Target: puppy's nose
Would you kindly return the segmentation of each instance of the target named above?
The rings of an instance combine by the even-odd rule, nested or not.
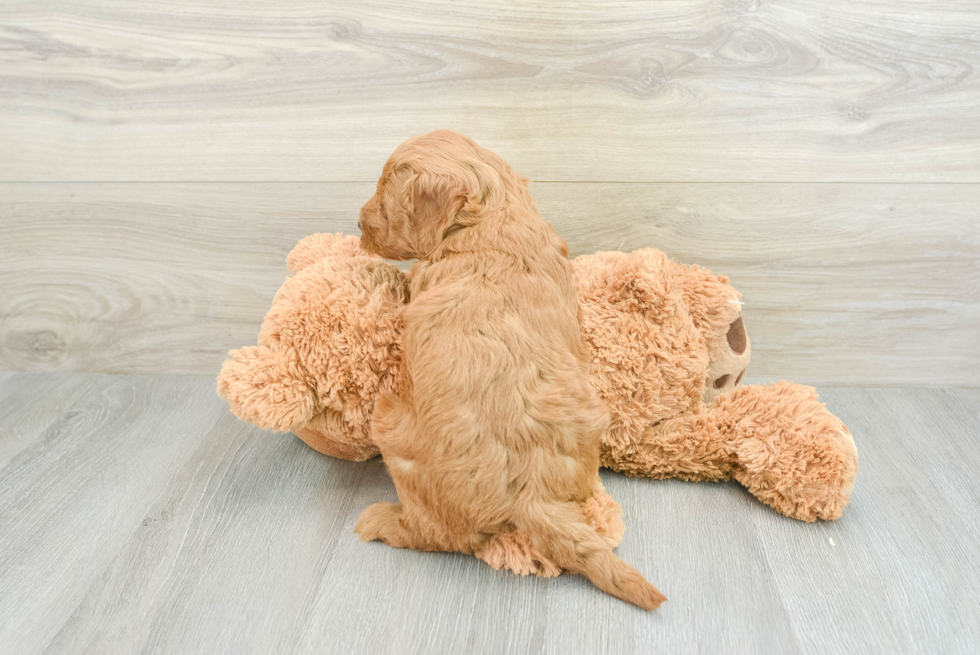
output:
[[[361,224],[359,220],[357,223],[357,227],[360,231],[361,228]]]

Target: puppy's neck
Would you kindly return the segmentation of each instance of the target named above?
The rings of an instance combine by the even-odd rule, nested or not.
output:
[[[444,233],[442,241],[427,257],[421,258],[433,262],[458,254],[496,251],[511,254],[548,245],[555,232],[543,221],[525,189],[517,198],[510,196],[506,204],[491,214],[481,216],[477,222],[469,225],[454,223]]]

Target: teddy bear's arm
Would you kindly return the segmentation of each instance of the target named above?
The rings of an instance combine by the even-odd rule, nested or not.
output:
[[[725,481],[733,478],[735,469],[734,444],[724,435],[716,415],[707,411],[699,414],[687,413],[651,425],[643,430],[638,440],[628,448],[604,448],[602,455],[602,465],[630,476],[658,479],[679,479],[687,481]]]
[[[699,481],[736,479],[762,501],[785,515],[805,521],[838,519],[849,500],[857,471],[857,449],[847,427],[820,402],[813,387],[781,382],[769,385],[740,387],[719,397],[700,412],[685,414],[648,427],[630,453],[604,453],[604,465],[629,475]]]
[[[275,344],[269,346],[249,346],[229,352],[229,359],[224,362],[218,378],[217,389],[220,396],[225,399],[236,416],[261,428],[285,432],[308,423],[317,410],[317,397],[310,384],[298,352],[293,348]]]

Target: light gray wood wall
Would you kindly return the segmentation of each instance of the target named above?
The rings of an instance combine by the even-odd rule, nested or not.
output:
[[[753,339],[753,375],[832,384],[980,384],[980,6],[976,2],[683,0],[652,2],[300,2],[176,0],[165,4],[98,0],[84,3],[6,2],[0,9],[0,369],[215,374],[225,351],[254,341],[262,317],[285,274],[284,256],[299,238],[314,231],[355,231],[356,215],[387,155],[404,138],[442,126],[462,130],[497,151],[532,180],[538,206],[580,255],[598,249],[658,247],[679,261],[700,263],[727,275],[744,294],[746,323]]]

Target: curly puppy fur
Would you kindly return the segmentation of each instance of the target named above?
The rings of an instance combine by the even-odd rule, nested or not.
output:
[[[385,165],[376,192],[361,211],[364,250],[391,259],[419,259],[411,271],[411,303],[404,308],[403,369],[397,392],[382,394],[376,403],[372,434],[392,475],[401,504],[379,503],[364,510],[355,529],[364,541],[381,539],[393,547],[468,552],[492,550],[495,536],[521,530],[532,548],[564,570],[585,575],[602,590],[645,609],[655,609],[665,599],[638,571],[615,556],[610,543],[586,522],[585,506],[602,489],[598,474],[600,439],[610,420],[588,378],[589,352],[581,336],[579,303],[567,246],[538,214],[523,178],[499,157],[458,133],[441,130],[403,143]]]

